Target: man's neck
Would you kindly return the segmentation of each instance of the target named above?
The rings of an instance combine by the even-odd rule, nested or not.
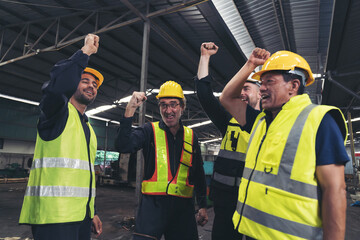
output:
[[[83,116],[85,112],[85,111],[87,107],[87,106],[83,104],[81,104],[78,102],[72,97],[71,99],[70,97],[70,102]]]
[[[180,124],[177,125],[173,127],[169,128],[170,132],[175,136],[176,136],[176,134],[180,127]]]

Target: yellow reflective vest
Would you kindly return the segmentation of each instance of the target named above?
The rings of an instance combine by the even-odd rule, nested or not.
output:
[[[267,128],[264,113],[259,114],[253,126],[247,151],[245,167],[242,180],[240,185],[237,208],[233,216],[233,223],[240,233],[258,239],[270,240],[277,239],[322,239],[322,222],[320,213],[319,188],[315,174],[316,166],[316,155],[315,146],[317,130],[325,114],[329,112],[334,118],[342,131],[345,141],[347,134],[347,128],[342,113],[335,107],[312,104],[307,94],[303,94],[290,99]]]
[[[194,186],[189,183],[189,170],[192,165],[193,145],[193,130],[184,126],[184,143],[180,160],[180,163],[175,177],[173,177],[170,168],[166,135],[165,131],[159,127],[159,122],[154,122],[152,125],[154,134],[155,152],[155,170],[153,176],[148,180],[144,180],[142,183],[142,193],[149,195],[170,195],[187,198],[192,198]]]
[[[245,155],[248,143],[249,137],[250,136],[248,132],[242,130],[240,124],[233,118],[228,122],[227,130],[223,138],[218,155],[215,162],[214,167],[214,171],[212,179],[212,185],[215,187],[231,189],[237,191],[239,186],[245,162]]]
[[[95,181],[94,164],[97,147],[97,142],[95,134],[89,123],[88,124],[90,131],[90,139],[89,150],[83,128],[76,108],[70,102],[68,103],[69,115],[65,127],[61,135],[55,139],[50,141],[43,141],[38,133],[37,137],[34,156],[20,217],[19,223],[28,224],[49,224],[56,223],[75,222],[84,220],[88,201],[90,209],[90,218],[94,216]],[[90,182],[92,182],[92,186],[90,188]]]

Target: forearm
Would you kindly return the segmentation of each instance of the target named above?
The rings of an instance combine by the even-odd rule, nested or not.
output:
[[[55,64],[50,74],[51,80],[45,83],[42,88],[42,92],[43,96],[40,102],[40,108],[45,118],[48,119],[52,118],[55,115],[65,106],[70,98],[76,90],[78,85],[81,78],[81,74],[86,66],[88,62],[89,57],[87,55],[83,54],[81,50],[80,50],[71,57],[69,59],[63,60]]]
[[[226,131],[227,125],[232,116],[228,113],[220,103],[218,99],[213,95],[213,90],[212,90],[210,81],[211,77],[208,76],[200,80],[195,79],[195,83],[197,96],[200,103],[203,109],[210,119],[215,125],[223,135]]]
[[[346,215],[346,194],[345,185],[344,187],[333,189],[325,190],[323,193],[322,207],[321,211],[322,213],[323,227],[323,240],[335,240],[344,239],[345,235]]]
[[[228,83],[223,90],[221,95],[219,99],[221,103],[224,107],[237,121],[243,127],[246,123],[246,112],[247,104],[242,100],[241,96],[241,92],[246,81],[248,77],[255,68],[256,66],[248,61],[234,76]]]
[[[136,110],[137,109],[129,106],[127,106],[124,114],[124,117],[129,118],[134,116]]]
[[[145,136],[143,132],[143,128],[132,129],[132,122],[133,118],[124,118],[120,120],[120,128],[119,128],[117,137],[115,140],[115,148],[121,153],[133,153],[142,148],[143,144],[145,140]]]
[[[228,109],[230,105],[237,101],[241,101],[240,96],[241,91],[248,77],[251,73],[251,72],[257,67],[249,62],[249,61],[245,63],[245,64],[233,77],[227,84],[223,90],[220,99],[221,102],[226,109]]]
[[[210,56],[208,55],[201,55],[199,62],[197,75],[198,79],[204,78],[205,77],[209,75],[209,66]]]
[[[59,62],[55,64],[50,73],[51,79],[50,83],[46,86],[46,90],[60,95],[63,94],[69,99],[76,90],[81,78],[81,74],[88,64],[89,56],[85,54],[79,49],[74,55],[67,59]]]

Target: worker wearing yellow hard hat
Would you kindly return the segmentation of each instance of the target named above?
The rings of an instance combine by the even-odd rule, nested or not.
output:
[[[88,64],[89,56],[97,52],[99,45],[99,36],[92,34],[88,34],[85,39],[84,46],[68,59],[55,64],[51,72],[51,80],[43,85],[42,91],[43,95],[39,106],[41,110],[37,127],[37,136],[32,166],[20,216],[19,223],[31,225],[34,239],[53,239],[66,240],[73,237],[82,236],[81,239],[91,239],[92,224],[98,237],[102,232],[102,224],[96,212],[95,205],[95,180],[94,165],[97,147],[97,141],[95,133],[85,113],[87,106],[95,100],[98,89],[104,79],[101,73],[91,68],[83,68]]]
[[[234,227],[232,221],[233,214],[236,208],[238,196],[238,190],[241,180],[245,163],[245,157],[251,129],[255,118],[252,119],[248,118],[246,124],[237,122],[228,111],[223,108],[218,100],[214,95],[211,86],[212,78],[209,71],[210,59],[220,51],[219,47],[213,42],[206,42],[201,44],[200,49],[200,58],[198,67],[197,78],[195,78],[195,86],[198,99],[202,107],[206,114],[223,136],[219,151],[215,159],[209,192],[209,199],[213,201],[214,217],[211,234],[211,240],[239,240],[244,238]],[[245,82],[241,92],[238,92],[238,97],[243,101],[240,103],[250,109],[259,110],[260,95],[259,93],[260,81],[253,79],[250,74]]]
[[[257,116],[251,132],[245,160],[245,166],[240,186],[237,207],[233,217],[234,227],[241,233],[254,239],[322,239],[330,236],[336,239],[344,239],[345,231],[345,219],[346,201],[344,175],[344,166],[349,159],[344,147],[344,142],[347,136],[347,128],[341,111],[337,107],[312,104],[308,95],[304,92],[304,88],[314,82],[311,69],[306,60],[298,54],[287,51],[279,51],[270,56],[269,52],[264,49],[256,48],[238,74],[237,78],[231,80],[224,89],[220,98],[222,105],[239,121],[244,121],[244,112],[247,116],[248,109],[239,108],[239,101],[237,95],[247,77],[256,67],[263,65],[262,69],[254,74],[253,78],[261,81],[260,93],[262,106],[264,110]]]
[[[191,129],[183,125],[180,119],[186,107],[186,100],[181,85],[174,81],[168,81],[161,85],[157,98],[161,119],[157,122],[149,122],[135,129],[131,128],[133,117],[136,109],[144,103],[147,98],[144,92],[134,92],[126,108],[124,118],[120,120],[120,128],[116,142],[116,149],[122,153],[133,153],[142,148],[145,162],[145,172],[141,187],[142,199],[136,220],[136,226],[133,239],[142,239],[146,238],[159,239],[165,234],[165,239],[198,239],[196,221],[201,225],[205,225],[208,220],[206,209],[206,183],[200,149],[197,137]],[[196,191],[197,202],[200,208],[196,219],[194,213],[193,192]]]
[[[261,75],[266,72],[278,70],[282,71],[286,71],[289,73],[296,74],[302,77],[303,85],[307,86],[311,85],[314,81],[313,75],[309,65],[305,59],[301,56],[295,53],[288,51],[279,51],[274,53],[263,66],[261,70],[255,73],[252,77],[253,79],[260,80]]]

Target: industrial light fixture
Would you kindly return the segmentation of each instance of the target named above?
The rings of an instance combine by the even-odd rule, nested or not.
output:
[[[120,122],[112,120],[109,119],[96,116],[92,116],[94,115],[90,116],[89,117],[89,118],[98,120],[107,122],[114,123],[120,125]]]
[[[360,121],[360,117],[352,119],[351,118],[351,122],[353,122]],[[348,120],[346,120],[346,123],[348,123]]]
[[[205,125],[212,123],[211,120],[207,120],[207,121],[202,122],[187,126],[189,128],[195,128],[200,126]]]
[[[213,139],[199,142],[202,144],[213,142],[220,141],[223,139],[221,138],[215,138],[217,139]]]
[[[0,94],[0,97],[3,98],[15,101],[29,104],[34,105],[39,105],[39,102],[37,102],[33,101],[20,98],[15,97],[2,94]]]

